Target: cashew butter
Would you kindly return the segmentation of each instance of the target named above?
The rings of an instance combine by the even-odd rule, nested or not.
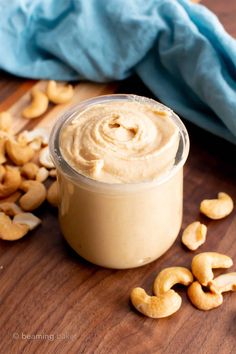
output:
[[[59,213],[61,229],[67,241],[78,254],[90,261],[101,266],[120,269],[141,266],[158,258],[172,245],[178,234],[182,219],[183,181],[183,165],[188,155],[188,135],[180,119],[168,108],[152,100],[132,95],[112,95],[99,97],[82,103],[57,123],[51,137],[51,154],[57,168],[61,198]]]

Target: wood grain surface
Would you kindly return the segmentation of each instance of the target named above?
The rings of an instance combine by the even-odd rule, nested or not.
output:
[[[67,246],[59,230],[56,211],[45,203],[36,214],[43,219],[43,225],[26,237],[16,242],[0,242],[0,354],[10,353],[87,353],[119,353],[216,354],[228,354],[236,352],[236,293],[225,293],[223,305],[217,309],[206,312],[195,309],[187,299],[185,287],[175,287],[183,300],[182,308],[174,315],[168,318],[159,320],[148,319],[134,311],[129,302],[130,289],[139,285],[151,293],[152,283],[157,273],[165,267],[177,265],[190,267],[192,256],[199,252],[191,252],[182,247],[179,236],[171,249],[160,259],[146,266],[134,270],[116,271],[97,267],[81,259]],[[217,251],[230,255],[236,263],[236,211],[222,221],[210,221],[199,214],[199,203],[203,198],[215,196],[219,190],[227,192],[236,200],[236,147],[186,122],[191,141],[191,149],[185,170],[184,209],[183,228],[189,223],[197,219],[204,221],[209,226],[207,241],[198,251]],[[45,84],[19,79],[2,73],[0,85],[0,110],[10,109],[15,117],[15,131],[31,128],[36,124],[21,119],[19,114],[21,105],[27,102],[30,88],[35,84],[40,85]],[[203,2],[218,14],[229,31],[236,36],[236,10],[235,1],[208,0]],[[116,85],[96,85],[89,83],[80,83],[76,89],[76,101],[97,95],[112,92],[116,89]],[[121,84],[119,91],[146,95],[150,95],[136,77]],[[59,108],[52,106],[48,115],[37,121],[37,124],[50,126],[59,113]],[[231,268],[236,272],[236,264]]]

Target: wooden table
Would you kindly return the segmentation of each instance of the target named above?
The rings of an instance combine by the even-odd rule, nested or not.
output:
[[[155,276],[163,268],[175,265],[190,266],[193,254],[182,247],[179,237],[172,248],[160,259],[139,269],[116,271],[100,268],[89,263],[78,257],[64,242],[58,226],[56,211],[45,204],[37,213],[43,220],[43,226],[34,231],[31,235],[17,242],[0,242],[0,272],[1,276],[0,299],[0,324],[1,328],[0,353],[133,353],[159,353],[224,354],[235,353],[236,337],[236,293],[225,293],[223,306],[208,312],[197,311],[188,301],[184,287],[176,287],[183,300],[182,308],[173,316],[160,320],[153,320],[144,317],[132,309],[129,300],[130,289],[139,285],[150,291]],[[199,215],[199,203],[203,198],[215,196],[218,191],[228,192],[236,200],[236,147],[186,122],[191,141],[191,150],[185,171],[184,210],[183,228],[193,220],[200,219],[208,225],[208,233],[207,242],[201,247],[200,251],[217,251],[230,255],[236,263],[236,216],[235,211],[223,221],[210,221]],[[36,83],[15,78],[4,74],[0,84],[0,110],[7,109]],[[219,0],[209,0],[203,2],[217,13],[231,34],[236,36],[236,0],[227,1]],[[114,86],[81,84],[78,95],[82,98],[91,95],[114,91]],[[119,90],[150,95],[137,79],[133,79],[120,86]]]

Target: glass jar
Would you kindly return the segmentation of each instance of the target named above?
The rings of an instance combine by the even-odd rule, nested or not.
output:
[[[163,105],[153,100],[138,96],[116,94],[96,97],[82,102],[60,118],[54,126],[50,139],[50,151],[57,170],[60,195],[59,215],[60,227],[65,238],[71,247],[81,256],[92,263],[105,267],[116,269],[124,269],[142,266],[155,260],[166,252],[174,242],[179,232],[182,221],[183,187],[183,166],[187,158],[189,150],[189,138],[186,128],[176,114]],[[178,129],[179,139],[178,147],[173,166],[165,173],[155,180],[138,183],[104,183],[82,175],[68,164],[63,157],[60,148],[61,133],[64,127],[74,119],[76,115],[91,106],[106,103],[136,101],[154,106],[158,109],[164,109],[169,112],[172,120]]]

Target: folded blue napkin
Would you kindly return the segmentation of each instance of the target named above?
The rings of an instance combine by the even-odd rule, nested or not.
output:
[[[236,144],[236,41],[226,33],[216,17],[202,5],[197,5],[185,0],[35,0],[0,0],[0,68],[8,72],[24,77],[42,79],[69,80],[85,79],[100,82],[124,79],[135,72],[160,100],[182,116],[200,126]]]

